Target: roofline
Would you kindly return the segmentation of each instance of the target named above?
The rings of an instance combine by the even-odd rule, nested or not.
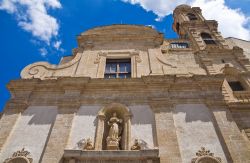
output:
[[[92,30],[98,28],[102,28],[112,26],[116,26],[120,25],[123,26],[121,25],[127,26],[125,25],[130,26],[144,27],[152,29],[156,31],[160,34],[164,34],[161,32],[149,25],[137,24],[111,24],[109,25],[101,25],[93,27],[88,29],[83,32],[82,32],[76,36],[80,36],[84,33]]]
[[[227,37],[224,39],[235,39],[247,42],[250,42],[250,41],[238,38],[232,37]]]

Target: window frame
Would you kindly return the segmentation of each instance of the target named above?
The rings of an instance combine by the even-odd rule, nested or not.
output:
[[[137,70],[137,64],[142,62],[142,60],[140,56],[140,51],[138,50],[104,50],[96,53],[96,58],[94,62],[97,66],[97,69],[96,78],[104,78],[105,71],[106,65],[106,59],[126,59],[130,58],[131,60],[131,78],[136,78],[138,77]]]
[[[211,35],[212,34],[210,34],[206,32],[202,32],[201,34],[200,32],[200,35],[203,41],[206,45],[216,45],[217,43],[216,42]]]
[[[231,90],[234,91],[245,91],[246,90],[243,85],[240,81],[227,81],[229,86],[230,86]]]
[[[197,16],[195,14],[191,13],[187,13],[187,15],[186,15],[190,21],[193,21],[198,20]]]
[[[107,58],[106,61],[105,67],[104,78],[107,79],[113,78],[109,76],[111,75],[115,75],[114,79],[115,78],[117,78],[124,79],[120,77],[121,74],[125,75],[125,78],[131,78],[131,58],[123,59],[111,59]],[[108,68],[110,69],[109,72],[106,72],[107,66],[107,64],[111,64],[110,65],[114,64],[116,66],[116,70],[113,72],[112,73],[111,66]],[[121,64],[129,64],[130,69],[123,71],[121,71]],[[127,68],[125,65],[125,69]],[[105,77],[108,76],[110,77]]]

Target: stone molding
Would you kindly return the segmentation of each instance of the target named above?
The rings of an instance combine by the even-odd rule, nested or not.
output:
[[[159,157],[159,149],[143,150],[136,150],[132,151],[124,150],[108,151],[102,150],[104,151],[96,151],[86,150],[88,151],[77,150],[65,149],[64,152],[64,159],[69,159],[76,158],[74,159],[86,160],[92,159],[103,160],[108,159],[111,157],[115,160],[120,160],[127,159],[131,160],[144,159],[158,159]]]
[[[5,160],[4,163],[8,163],[17,162],[19,161],[23,163],[25,160],[26,162],[27,163],[32,163],[33,161],[33,160],[30,156],[30,152],[25,150],[24,148],[21,150],[13,153],[11,157]]]
[[[132,101],[145,102],[146,99],[151,98],[157,101],[162,100],[159,98],[164,98],[168,97],[168,101],[174,102],[180,100],[186,102],[193,102],[211,99],[212,100],[222,100],[220,89],[224,79],[224,75],[195,75],[191,77],[171,75],[157,76],[144,76],[140,79],[136,78],[124,79],[112,79],[108,80],[102,79],[93,79],[81,77],[52,79],[52,80],[27,79],[13,80],[8,86],[9,90],[17,95],[16,98],[11,99],[14,101],[22,101],[21,95],[23,90],[28,89],[31,91],[31,96],[24,102],[29,105],[50,105],[59,106],[59,108],[69,106],[77,107],[87,102],[94,103],[98,101],[102,103],[109,103],[114,101],[107,101],[103,99],[105,101],[100,101],[103,97],[92,99],[91,95],[86,97],[85,93],[91,94],[95,92],[104,90],[110,93],[114,92],[113,88],[116,87],[116,91],[122,91],[126,88],[127,94],[136,93],[141,90],[146,94],[145,99],[131,99]],[[192,93],[192,96],[188,96],[183,91],[192,89],[196,94]],[[162,92],[162,95],[151,94],[151,91]],[[46,101],[37,99],[39,97],[43,97],[47,99]],[[52,97],[47,98],[48,89]],[[127,96],[128,99],[131,96]],[[33,90],[29,89],[33,88]]]
[[[106,59],[110,59],[115,58],[115,59],[124,58],[130,58],[131,60],[131,77],[135,78],[136,76],[137,78],[137,63],[143,62],[142,61],[140,54],[140,51],[136,49],[134,50],[112,50],[104,51],[106,50],[99,51],[96,58],[95,59],[94,64],[98,64],[97,74],[97,78],[102,78],[104,77],[104,73],[106,61]]]
[[[21,73],[21,78],[24,79],[28,79],[37,78],[42,79],[51,78],[55,78],[54,73],[59,70],[66,69],[75,65],[80,61],[82,54],[83,53],[77,53],[77,55],[70,61],[64,64],[60,65],[54,65],[50,64],[47,62],[37,62],[29,65],[24,68]]]
[[[210,151],[211,150],[206,150],[205,147],[201,147],[201,151],[200,149],[196,154],[197,157],[192,159],[191,162],[192,163],[201,163],[205,162],[214,163],[222,163],[222,161],[220,157],[215,157],[213,152],[212,154]]]

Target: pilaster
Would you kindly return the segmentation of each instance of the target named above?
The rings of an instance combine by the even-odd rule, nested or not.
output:
[[[4,145],[7,141],[9,136],[10,136],[11,132],[15,125],[21,115],[22,112],[27,108],[27,104],[23,103],[16,103],[9,101],[6,105],[2,116],[0,120],[0,151],[1,151],[3,147],[4,149]]]
[[[70,136],[70,132],[73,120],[75,114],[79,108],[78,104],[73,102],[73,100],[71,103],[67,103],[67,101],[64,102],[59,104],[58,113],[55,120],[53,127],[48,138],[48,142],[46,147],[45,148],[44,154],[41,162],[44,163],[53,163],[60,162],[63,156],[64,150],[67,144],[69,136]]]
[[[211,104],[210,108],[215,118],[216,122],[217,125],[225,143],[228,153],[224,153],[226,154],[228,159],[233,160],[228,162],[240,162],[244,163],[246,162],[250,162],[250,145],[248,141],[244,139],[244,138],[233,118],[229,109],[224,106],[212,106]]]
[[[95,140],[95,150],[102,150],[102,139],[104,131],[104,126],[105,116],[103,115],[98,115],[98,123],[96,131]]]
[[[173,110],[172,112],[173,106],[170,104],[151,104],[151,107],[154,112],[155,116],[156,133],[158,142],[159,150],[160,162],[165,163],[181,163],[181,156],[178,143],[175,126],[174,123],[173,114]]]

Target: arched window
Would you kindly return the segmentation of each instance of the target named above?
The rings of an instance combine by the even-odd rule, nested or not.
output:
[[[187,15],[190,21],[195,20],[197,20],[197,17],[192,13],[188,13]]]
[[[210,34],[206,33],[201,33],[201,36],[203,40],[206,44],[216,44],[216,43],[213,38],[212,38]]]

